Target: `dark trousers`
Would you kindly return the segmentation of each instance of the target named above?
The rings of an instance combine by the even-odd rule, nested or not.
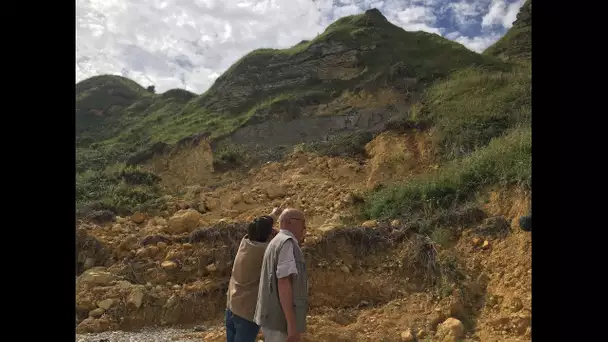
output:
[[[230,309],[226,309],[225,321],[226,327],[227,342],[255,342],[258,333],[260,328],[256,323],[247,320],[243,318],[233,314]]]

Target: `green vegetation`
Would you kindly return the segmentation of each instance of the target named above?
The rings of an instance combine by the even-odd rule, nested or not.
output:
[[[301,150],[308,152],[312,152],[321,155],[336,157],[340,156],[345,157],[350,157],[365,156],[365,145],[373,139],[374,135],[370,133],[348,133],[346,134],[338,134],[329,137],[327,141],[317,141],[301,145]]]
[[[494,56],[513,61],[522,60],[526,62],[530,62],[532,41],[531,34],[531,19],[532,13],[531,4],[531,0],[527,0],[521,8],[516,20],[510,30],[494,44],[486,49],[483,53],[485,55]]]
[[[531,186],[531,127],[514,129],[503,136],[492,140],[487,146],[479,149],[468,156],[451,161],[435,174],[425,175],[409,181],[405,184],[377,189],[369,194],[366,202],[365,213],[368,217],[374,218],[411,217],[414,212],[449,207],[459,202],[464,202],[485,186],[496,185],[506,186],[516,185],[528,188]]]
[[[467,155],[476,149],[485,146],[493,138],[500,136],[509,129],[516,126],[529,126],[531,122],[531,74],[529,68],[522,66],[507,72],[488,71],[480,68],[469,68],[455,72],[448,79],[438,82],[426,90],[421,102],[413,108],[413,119],[429,122],[434,128],[436,143],[445,158],[450,159]]]
[[[116,165],[100,172],[90,170],[76,174],[76,192],[77,214],[85,214],[91,210],[110,210],[120,215],[127,215],[137,210],[148,210],[162,207],[162,200],[157,184],[160,178],[138,167],[129,167],[122,165]]]
[[[288,49],[258,49],[243,57],[225,72],[206,93],[199,96],[177,88],[158,95],[152,85],[146,88],[124,77],[105,75],[90,78],[76,84],[76,113],[77,201],[79,208],[105,208],[126,214],[143,205],[156,205],[158,196],[157,177],[140,169],[126,168],[121,164],[131,156],[163,145],[169,147],[192,135],[207,132],[211,140],[224,137],[243,125],[270,120],[299,117],[306,106],[325,104],[347,92],[373,91],[383,88],[401,89],[401,81],[414,79],[418,90],[427,87],[422,100],[407,123],[410,127],[432,126],[444,160],[452,171],[397,189],[391,194],[385,190],[378,191],[366,205],[370,216],[394,214],[404,208],[414,208],[415,198],[457,198],[493,181],[512,181],[526,176],[514,175],[513,160],[485,161],[492,152],[517,147],[513,140],[522,140],[530,121],[530,72],[521,49],[528,47],[524,36],[529,33],[531,15],[522,15],[507,36],[483,54],[478,54],[437,35],[423,32],[407,32],[389,22],[376,10],[339,19],[313,40],[303,41]],[[364,153],[364,147],[371,135],[345,135],[303,146],[305,150],[333,156],[356,156]],[[245,152],[233,146],[217,152],[213,163],[220,169],[243,165]],[[344,68],[349,76],[324,78],[321,72]],[[341,113],[329,107],[322,113]],[[519,56],[516,64],[505,56]],[[498,170],[506,173],[495,175],[487,174]]]
[[[529,189],[531,185],[531,91],[530,53],[531,49],[531,1],[527,1],[522,8],[512,29],[484,54],[489,55],[498,55],[513,63],[509,70],[498,71],[480,67],[466,68],[452,73],[448,78],[436,82],[424,92],[422,99],[413,110],[413,116],[404,126],[430,125],[435,138],[435,143],[440,152],[443,165],[438,172],[420,176],[405,183],[389,187],[380,187],[370,192],[366,198],[364,213],[369,218],[388,218],[397,217],[410,218],[431,212],[444,211],[464,204],[487,186],[517,186]],[[445,243],[448,235],[439,227],[431,227],[431,236]]]
[[[480,55],[467,49],[462,45],[448,40],[438,35],[424,32],[408,32],[390,23],[376,10],[370,10],[363,14],[344,17],[333,23],[320,35],[308,42],[302,42],[288,49],[258,49],[248,54],[232,65],[223,75],[218,78],[213,86],[196,100],[199,105],[215,111],[236,114],[247,110],[257,103],[285,92],[297,94],[313,89],[335,96],[346,90],[364,87],[386,87],[389,74],[398,66],[399,72],[398,78],[416,78],[420,84],[425,84],[461,68],[471,66],[483,66],[494,69],[505,70],[510,66],[492,56]],[[362,71],[355,78],[345,79],[322,80],[310,75],[317,75],[324,58],[335,60],[335,52],[347,56],[351,51],[357,62],[349,62],[347,57],[343,61],[343,67],[358,68]],[[229,101],[222,98],[230,95],[226,90],[231,87],[251,87],[264,86],[265,91],[254,91],[251,97]],[[300,79],[300,82],[286,82],[282,87],[272,87],[271,84],[279,83],[285,79]],[[312,59],[320,60],[318,65],[301,63]],[[300,68],[288,69],[288,65],[300,65]]]
[[[225,171],[246,164],[248,160],[246,151],[240,145],[229,144],[219,147],[214,154],[213,159],[213,165],[215,170],[220,171]]]

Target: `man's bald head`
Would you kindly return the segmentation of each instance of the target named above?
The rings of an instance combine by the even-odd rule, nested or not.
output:
[[[288,208],[283,211],[279,217],[279,222],[282,222],[283,220],[294,219],[304,219],[304,215],[303,212],[297,209],[292,208]]]
[[[297,209],[292,208],[288,208],[283,211],[279,217],[279,221],[280,229],[284,229],[289,231],[293,233],[296,238],[300,242],[304,242],[305,231],[306,227],[305,222],[305,216],[303,212]]]

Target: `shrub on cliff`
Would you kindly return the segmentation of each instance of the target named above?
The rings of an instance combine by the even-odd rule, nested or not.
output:
[[[160,198],[160,190],[158,186],[159,176],[137,167],[128,167],[121,165],[99,171],[90,170],[77,174],[76,183],[76,193],[77,215],[85,215],[93,210],[109,210],[119,215],[129,215],[137,210],[158,208],[162,204]]]
[[[365,155],[365,145],[373,139],[373,134],[366,132],[356,132],[330,136],[327,141],[318,141],[302,145],[303,150],[321,155],[336,157],[355,157]]]
[[[531,187],[531,129],[527,127],[515,129],[503,136],[492,140],[488,146],[477,150],[469,156],[452,161],[435,174],[421,176],[406,183],[388,187],[380,187],[369,193],[366,199],[365,210],[366,216],[370,218],[380,218],[411,217],[414,213],[428,210],[432,211],[441,208],[446,208],[458,202],[462,202],[466,200],[484,187],[490,185],[499,185],[504,186],[515,185],[527,188]]]

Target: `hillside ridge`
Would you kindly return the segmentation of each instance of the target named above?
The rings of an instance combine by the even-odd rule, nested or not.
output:
[[[80,119],[78,138],[76,261],[76,329],[78,342],[137,340],[184,340],[225,341],[225,311],[227,286],[237,249],[252,219],[280,206],[303,210],[307,228],[302,250],[306,260],[310,287],[308,327],[302,341],[427,341],[432,342],[531,341],[531,229],[519,227],[520,218],[531,214],[531,65],[526,49],[531,49],[531,17],[522,14],[507,35],[519,32],[518,39],[504,39],[492,50],[476,54],[430,34],[398,31],[376,10],[361,15],[342,18],[331,25],[323,35],[285,50],[255,52],[219,82],[246,93],[248,81],[268,87],[246,112],[222,104],[223,98],[174,90],[159,94],[123,78],[101,77],[80,85]],[[316,83],[300,83],[302,70],[315,71]],[[264,79],[256,70],[266,57],[269,76]],[[390,51],[387,42],[396,48],[392,55],[379,54]],[[129,163],[115,162],[140,155]],[[207,111],[214,106],[226,111]]]

